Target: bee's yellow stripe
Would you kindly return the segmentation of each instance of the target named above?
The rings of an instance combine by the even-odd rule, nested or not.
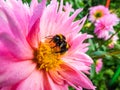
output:
[[[61,38],[59,39],[63,39],[63,35],[61,34],[57,35]]]

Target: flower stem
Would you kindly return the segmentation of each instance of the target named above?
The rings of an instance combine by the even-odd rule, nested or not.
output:
[[[119,49],[118,51],[113,51],[108,53],[107,52],[105,56],[105,54],[100,56],[90,56],[94,59],[103,58],[107,55],[113,56],[119,54],[120,54],[120,53]]]
[[[114,38],[112,37],[119,33],[120,30],[118,30],[112,35],[111,36],[107,41],[111,40],[111,38]]]
[[[110,0],[107,0],[106,5],[107,8],[109,8],[110,2]]]

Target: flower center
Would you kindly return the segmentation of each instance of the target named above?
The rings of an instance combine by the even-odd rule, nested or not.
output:
[[[97,11],[94,16],[96,17],[94,18],[98,18],[97,19],[102,17],[103,15],[104,14],[100,11]]]
[[[45,42],[41,42],[39,45],[39,46],[35,52],[34,55],[35,53],[35,59],[34,60],[37,64],[37,68],[39,69],[43,69],[47,71],[53,69],[59,68],[59,66],[62,62],[61,58],[62,54],[61,53],[57,53],[55,52],[59,50],[59,48],[57,47],[53,47],[54,45],[54,43]]]

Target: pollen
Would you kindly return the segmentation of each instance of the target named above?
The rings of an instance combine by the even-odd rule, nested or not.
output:
[[[52,70],[58,68],[59,68],[60,64],[62,64],[61,56],[63,56],[59,53],[56,53],[56,50],[59,48],[53,48],[51,44],[47,43],[43,42],[45,43],[41,42],[39,45],[39,46],[35,52],[35,54],[34,52],[35,56],[34,60],[37,64],[37,68],[39,69],[43,69],[47,71],[51,70],[52,68]]]

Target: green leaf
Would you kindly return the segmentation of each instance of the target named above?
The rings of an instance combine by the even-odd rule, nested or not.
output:
[[[69,86],[69,90],[75,90],[73,87]]]
[[[22,3],[26,3],[30,4],[31,0],[21,0],[24,2]]]
[[[117,69],[110,82],[109,84],[111,87],[118,78],[120,74],[120,64],[119,67]]]
[[[91,72],[90,77],[93,78],[96,73],[95,70],[95,64],[92,64],[91,67],[90,74]]]
[[[94,55],[99,56],[105,55],[108,54],[104,51],[97,51],[93,53]]]
[[[90,50],[94,51],[95,49],[94,43],[93,43],[92,39],[88,39],[88,41],[90,44],[89,49],[90,47]]]

